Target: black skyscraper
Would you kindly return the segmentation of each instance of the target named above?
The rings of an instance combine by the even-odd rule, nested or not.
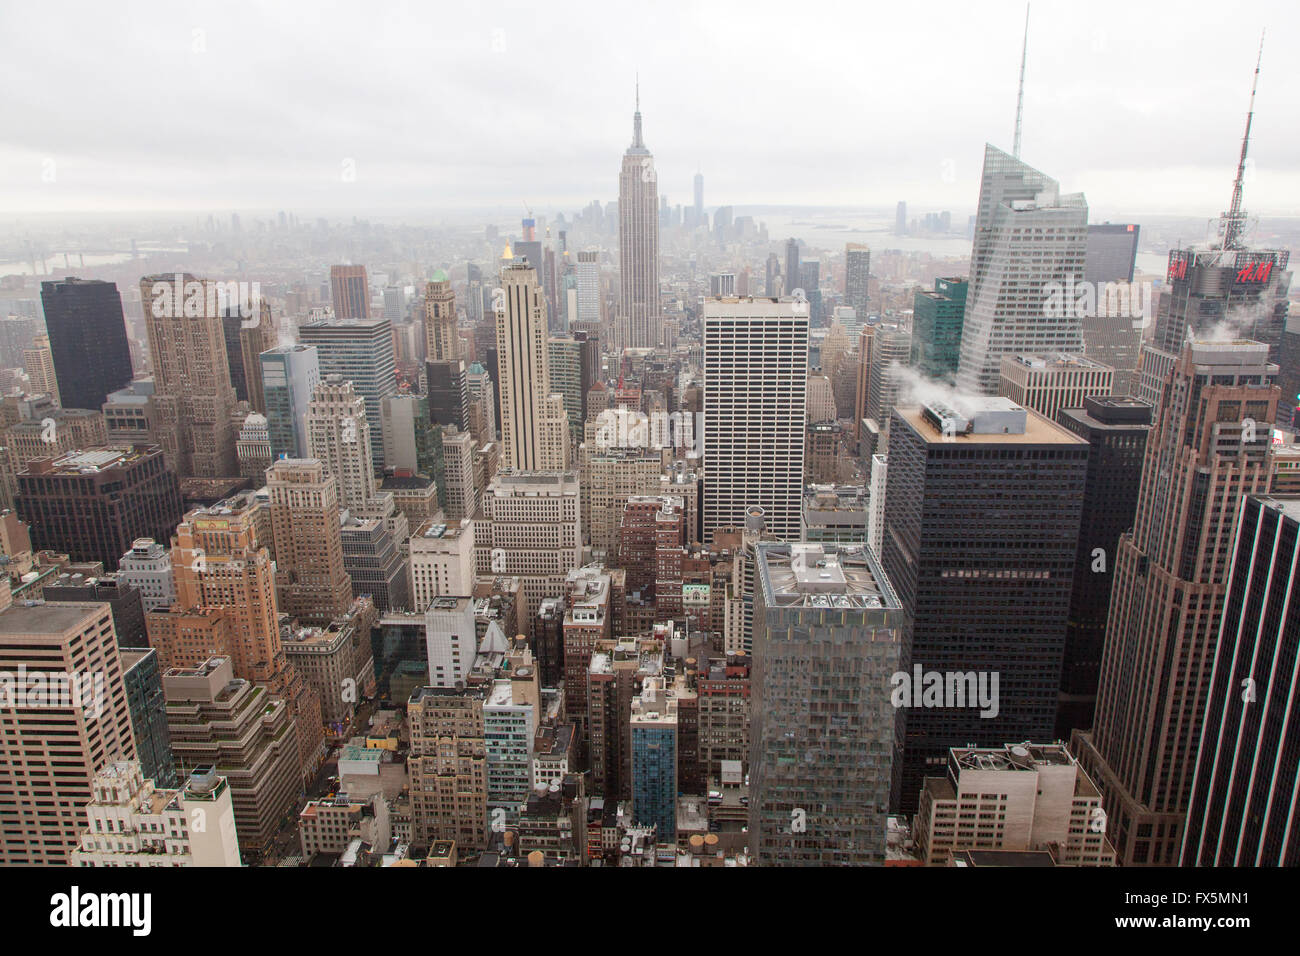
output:
[[[1089,442],[1090,450],[1081,525],[1070,607],[1055,736],[1069,740],[1071,730],[1091,728],[1100,669],[1114,568],[1120,535],[1132,528],[1152,410],[1148,402],[1126,397],[1101,396],[1084,398],[1084,408],[1060,409],[1057,422]]]
[[[120,295],[115,283],[99,280],[70,278],[42,283],[42,302],[53,361],[63,407],[99,410],[110,393],[127,385],[133,377],[133,372]]]
[[[982,398],[957,411],[936,405],[921,408],[895,407],[892,414],[881,562],[908,615],[901,668],[911,683],[918,669],[924,681],[943,679],[939,699],[904,694],[895,727],[904,758],[895,762],[891,808],[914,813],[924,777],[937,774],[952,747],[1050,739],[1054,725],[1089,446],[1060,426],[1004,398]],[[990,707],[974,700],[982,684]]]
[[[1215,656],[1181,859],[1184,866],[1300,866],[1300,831],[1293,817],[1300,770],[1300,609],[1295,594],[1300,546],[1300,498],[1250,495],[1243,499],[1222,625]]]

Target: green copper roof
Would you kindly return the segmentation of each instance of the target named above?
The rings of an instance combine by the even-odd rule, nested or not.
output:
[[[485,370],[484,366],[480,363],[476,361],[469,367],[468,372],[471,374],[483,374]]]
[[[441,282],[448,281],[448,277],[445,271],[441,269],[436,269],[432,275],[430,281],[437,282]]]

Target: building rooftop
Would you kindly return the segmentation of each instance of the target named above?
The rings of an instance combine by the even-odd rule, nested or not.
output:
[[[1039,414],[1030,410],[1020,409],[1024,414],[1023,430],[1017,432],[967,432],[961,427],[964,422],[974,424],[969,419],[957,412],[956,427],[946,437],[941,426],[936,424],[939,412],[954,413],[953,409],[934,403],[930,406],[897,407],[894,412],[902,417],[920,436],[931,444],[986,445],[1064,445],[1087,444],[1083,439]],[[1007,398],[1000,400],[1017,409],[1016,405]],[[991,411],[1009,410],[995,408],[989,407]],[[978,408],[972,417],[980,415]]]
[[[88,475],[131,464],[153,453],[161,453],[161,448],[153,445],[125,445],[121,446],[103,446],[82,450],[75,450],[47,461],[39,459],[29,463],[27,468],[28,474]]]
[[[1058,370],[1071,369],[1106,370],[1112,368],[1088,358],[1082,354],[1056,352],[1007,355],[1003,356],[1003,362],[1035,370]]]
[[[63,602],[49,603],[33,601],[15,604],[0,613],[0,634],[15,634],[49,635],[60,634],[78,627],[104,610],[105,604],[98,602]]]
[[[792,606],[879,609],[898,609],[901,604],[874,555],[863,545],[828,545],[808,543],[781,544],[759,543],[759,568],[765,584],[764,595],[778,606]]]
[[[1295,522],[1300,523],[1300,496],[1258,495],[1254,495],[1263,506],[1275,510]]]

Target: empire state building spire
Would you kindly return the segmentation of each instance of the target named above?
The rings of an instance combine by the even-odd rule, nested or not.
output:
[[[642,130],[642,121],[639,106],[639,73],[636,80],[636,106],[634,114],[634,138],[631,148],[635,150],[644,150],[645,146],[643,141]]]

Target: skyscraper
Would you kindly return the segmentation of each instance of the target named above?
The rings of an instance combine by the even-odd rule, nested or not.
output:
[[[657,176],[652,155],[643,142],[638,90],[633,142],[624,155],[619,179],[620,313],[621,346],[626,347],[651,347],[660,344],[662,333],[659,299],[659,229]]]
[[[990,395],[997,394],[1001,359],[1006,353],[1066,352],[1079,354],[1083,349],[1080,320],[1072,308],[1051,308],[1053,286],[1082,282],[1087,243],[1087,204],[1082,194],[1061,195],[1059,183],[991,145],[986,145],[982,183],[977,215],[957,382],[963,390]]]
[[[0,669],[6,676],[0,719],[0,818],[6,839],[0,840],[0,865],[66,865],[79,842],[86,804],[91,801],[94,776],[115,760],[137,758],[127,696],[109,603],[59,603],[11,606],[0,613]]]
[[[273,460],[282,456],[294,458],[308,457],[306,416],[313,392],[321,378],[317,349],[309,344],[271,348],[260,355],[267,422]]]
[[[883,865],[891,772],[895,757],[895,710],[890,697],[890,677],[898,670],[904,610],[873,554],[862,546],[758,544],[751,697],[749,842],[759,865]]]
[[[702,172],[697,172],[694,177],[694,221],[697,226],[703,222],[704,212],[704,180]]]
[[[1058,425],[1003,398],[982,398],[956,410],[936,403],[921,407],[895,407],[891,425],[881,562],[908,614],[901,668],[917,685],[933,674],[964,681],[962,695],[923,704],[918,687],[899,711],[899,739],[904,755],[895,767],[892,806],[910,813],[916,807],[923,780],[945,765],[950,748],[1050,738],[1054,724],[1088,455],[1087,443]]]
[[[1190,341],[1165,381],[1156,420],[1149,434],[1133,530],[1120,538],[1092,732],[1075,731],[1070,747],[1104,793],[1107,830],[1122,865],[1171,865],[1177,862],[1196,768],[1196,756],[1209,699],[1211,671],[1223,613],[1236,521],[1244,495],[1267,492],[1272,469],[1271,424],[1275,419],[1280,391],[1274,384],[1278,372],[1264,344],[1240,340],[1233,342]]]
[[[853,308],[859,327],[865,323],[869,309],[869,297],[868,286],[870,274],[870,248],[864,244],[847,243],[846,251],[845,305]]]
[[[545,308],[535,270],[527,265],[515,264],[503,268],[501,276],[503,299],[497,312],[497,340],[500,375],[500,394],[503,467],[526,471],[562,470],[566,467],[569,444],[569,427],[562,395],[553,393],[549,372],[550,356]]]
[[[332,265],[330,273],[330,285],[334,314],[336,319],[370,319],[370,296],[366,268],[362,265]]]
[[[1087,282],[1097,284],[1112,282],[1130,282],[1133,278],[1141,226],[1132,223],[1124,224],[1090,224],[1087,228],[1087,244],[1084,277]]]
[[[599,330],[601,313],[599,252],[595,251],[580,251],[577,255],[576,275],[577,279],[577,313],[576,320],[585,330],[594,331]]]
[[[69,278],[41,283],[41,298],[55,374],[60,384],[60,402],[66,408],[99,409],[107,400],[108,395],[128,384],[132,378],[132,364],[119,291],[113,282]]]
[[[37,335],[29,348],[23,349],[23,366],[29,380],[31,393],[49,395],[55,405],[61,404],[60,394],[48,335]]]
[[[369,433],[370,427],[365,414],[365,401],[349,382],[336,375],[328,375],[314,390],[306,418],[309,457],[319,460],[337,481],[340,508],[357,513],[366,513],[376,493],[376,484],[370,451]]]
[[[222,316],[232,304],[222,292],[229,284],[197,279],[187,274],[147,276],[140,280],[155,388],[156,435],[178,477],[226,477],[238,474],[235,446],[238,424],[234,412],[237,400],[229,371]]]
[[[1183,866],[1296,866],[1300,861],[1300,839],[1292,821],[1299,770],[1295,756],[1300,726],[1297,630],[1300,626],[1300,608],[1296,603],[1297,544],[1300,539],[1300,499],[1250,494],[1241,503],[1235,551],[1228,578],[1222,628],[1218,637],[1181,858]]]
[[[703,324],[705,389],[704,400],[704,455],[710,469],[704,492],[702,539],[707,544],[717,529],[743,527],[747,507],[758,506],[765,510],[768,530],[784,540],[796,540],[800,534],[802,503],[809,330],[808,304],[789,300],[719,299],[705,302]]]
[[[101,446],[31,461],[19,475],[15,509],[29,525],[34,548],[70,555],[76,561],[101,561],[111,571],[136,538],[149,537],[166,541],[183,515],[180,486],[157,446],[128,446],[121,448]]]
[[[348,611],[353,599],[350,579],[344,567],[339,514],[338,483],[321,462],[314,459],[280,459],[268,469],[267,480],[271,498],[271,516],[276,558],[276,585],[282,610],[305,623],[325,626]]]
[[[237,400],[249,402],[255,411],[263,413],[265,408],[261,365],[259,359],[261,353],[276,346],[277,335],[269,304],[263,300],[251,304],[258,318],[246,318],[237,310],[228,310],[222,317],[222,325],[232,386],[235,390]]]
[[[799,244],[795,238],[789,238],[786,245],[785,268],[783,294],[790,297],[795,290],[800,287],[801,278]]]
[[[1170,250],[1166,280],[1169,288],[1161,297],[1157,313],[1154,348],[1179,356],[1186,338],[1216,338],[1218,329],[1225,326],[1233,335],[1269,345],[1269,362],[1278,363],[1281,356],[1281,344],[1288,314],[1289,249],[1249,247],[1245,236],[1249,220],[1242,201],[1259,66],[1257,61],[1243,140],[1229,208],[1218,219],[1218,241],[1205,246]],[[1294,381],[1295,370],[1283,368],[1289,381]],[[1288,388],[1287,401],[1295,394]]]
[[[310,323],[299,328],[299,342],[317,347],[320,375],[339,374],[346,381],[350,381],[365,400],[373,460],[378,467],[384,466],[382,435],[382,400],[396,393],[395,361],[391,324],[383,319],[349,319]]]
[[[1152,411],[1147,403],[1127,397],[1096,396],[1083,399],[1082,407],[1060,409],[1056,421],[1090,443],[1088,465],[1065,648],[1055,738],[1067,740],[1073,728],[1091,728],[1114,575],[1114,565],[1120,536],[1132,527]]]
[[[968,284],[964,277],[936,278],[933,291],[920,289],[914,293],[911,355],[910,363],[925,377],[948,383],[954,381],[959,366],[964,316],[967,298]]]
[[[410,781],[414,838],[424,841],[454,840],[459,851],[483,850],[488,842],[487,761],[483,710],[486,696],[484,688],[440,688],[427,686],[418,688],[407,703],[411,745],[407,764]]]
[[[458,333],[456,301],[449,279],[444,271],[440,269],[434,272],[426,287],[425,308],[426,360],[431,362],[452,360],[462,358],[460,337]]]

